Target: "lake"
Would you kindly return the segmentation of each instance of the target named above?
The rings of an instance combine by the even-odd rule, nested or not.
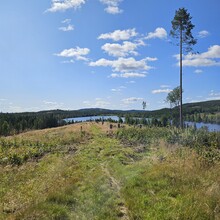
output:
[[[189,126],[193,126],[195,125],[197,129],[199,129],[203,127],[207,127],[208,129],[208,131],[220,131],[220,125],[216,124],[207,123],[199,122],[201,123],[191,122],[185,122],[185,124]]]
[[[86,117],[79,117],[71,118],[63,119],[67,122],[73,122],[71,121],[78,122],[84,122],[89,121],[102,120],[106,120],[110,119],[115,121],[119,121],[119,117],[117,116],[88,116]],[[124,121],[124,119],[122,116],[122,120]]]
[[[110,119],[116,121],[120,120],[118,116],[113,116],[113,115],[111,116],[95,116],[79,117],[63,119],[67,122],[84,122],[89,121],[102,120],[106,120]],[[185,122],[185,124],[189,126],[193,126],[195,125],[197,129],[199,129],[203,127],[207,127],[208,129],[208,131],[220,131],[220,125],[216,124],[206,123],[200,122],[202,123],[190,122]],[[123,116],[122,118],[123,122],[125,119]]]

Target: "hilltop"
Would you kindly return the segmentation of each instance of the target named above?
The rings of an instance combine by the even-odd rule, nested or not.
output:
[[[220,175],[220,157],[219,153],[220,145],[220,133],[208,133],[204,130],[199,131],[189,130],[182,132],[176,129],[152,127],[136,128],[127,126],[118,129],[116,123],[111,130],[108,123],[80,123],[56,128],[33,131],[0,139],[0,220],[18,219],[107,219],[122,220],[139,219],[220,219],[220,191],[219,187]]]

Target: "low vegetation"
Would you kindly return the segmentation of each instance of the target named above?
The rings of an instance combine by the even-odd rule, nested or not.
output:
[[[49,129],[34,131],[7,137],[0,137],[0,219],[77,219],[81,220],[94,219],[120,219],[124,220],[129,219],[214,219],[220,219],[220,132],[210,133],[203,129],[198,131],[191,129],[182,131],[173,128],[155,127],[141,127],[126,126],[118,129],[114,123],[112,130],[109,123],[82,123]]]

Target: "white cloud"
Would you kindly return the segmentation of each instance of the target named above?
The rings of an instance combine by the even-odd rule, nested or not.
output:
[[[128,29],[126,30],[116,30],[113,32],[102,34],[97,38],[100,39],[110,39],[114,41],[127,40],[128,40],[134,37],[138,34],[135,29]]]
[[[199,32],[198,35],[199,38],[204,38],[208,36],[209,35],[211,34],[207,31],[205,30],[203,30]]]
[[[130,72],[131,73],[114,74],[116,73],[111,74],[110,77],[115,78],[142,78],[146,77],[146,75],[142,73],[134,73]]]
[[[59,103],[57,102],[44,100],[43,103],[43,105],[44,103],[43,108],[50,109],[57,109],[62,108],[64,104],[63,103]]]
[[[89,55],[90,49],[86,48],[83,48],[77,47],[75,48],[66,49],[59,53],[60,54],[55,54],[56,56],[69,58],[73,58],[77,60],[81,60],[88,61],[88,58],[84,56]]]
[[[137,49],[138,45],[134,43],[127,41],[123,42],[123,44],[115,44],[107,43],[101,47],[107,53],[112,56],[119,57],[123,57],[127,56],[131,54],[134,55],[138,55],[138,54],[135,50]]]
[[[220,100],[220,96],[216,97],[218,96],[214,97],[209,97],[205,99],[207,100]]]
[[[167,93],[171,92],[173,90],[171,89],[156,89],[151,91],[153,95],[154,94]]]
[[[213,96],[211,97],[216,96],[220,96],[220,92],[216,92],[213,90],[212,89],[209,95],[209,96]]]
[[[66,64],[71,63],[75,63],[75,60],[71,59],[72,60],[66,60],[61,62],[61,63]]]
[[[59,30],[66,32],[74,30],[74,26],[70,24],[68,26],[64,27],[59,27]]]
[[[200,56],[204,58],[220,58],[220,45],[214,45],[210,47],[209,47],[207,52],[202,53]]]
[[[101,66],[108,67],[106,66],[112,67],[113,71],[116,72],[120,72],[124,73],[136,71],[148,70],[152,68],[153,67],[148,66],[147,63],[146,59],[138,60],[136,60],[132,57],[128,58],[119,58],[116,60],[108,60],[103,58],[94,62],[90,62],[89,66]]]
[[[204,71],[200,69],[196,69],[194,72],[198,74],[202,73]]]
[[[146,57],[145,60],[148,61],[152,61],[150,62],[155,61],[159,60],[155,57]]]
[[[116,89],[111,89],[112,92],[120,92],[122,90],[118,88]]]
[[[136,82],[132,80],[125,83],[129,84],[133,84],[136,83]]]
[[[144,98],[131,97],[130,98],[122,99],[122,102],[127,105],[128,104],[132,104],[136,102],[144,100],[142,99]]]
[[[195,67],[204,66],[220,66],[220,45],[214,45],[209,47],[207,52],[204,52],[200,54],[194,54],[190,53],[187,55],[183,56],[183,66],[191,66]],[[179,59],[179,55],[174,55],[174,56],[178,61]],[[179,61],[178,64],[179,66]]]
[[[159,27],[153,32],[149,32],[145,38],[146,39],[154,39],[152,38],[166,39],[167,37],[167,33],[165,29],[161,27]]]
[[[60,23],[66,24],[70,24],[71,20],[72,19],[66,19],[64,20]]]
[[[52,0],[52,3],[50,8],[46,10],[46,12],[50,12],[65,11],[68,9],[72,9],[70,8],[76,9],[81,7],[81,5],[85,4],[85,0]]]
[[[217,92],[213,90],[211,90],[208,98],[205,99],[208,100],[220,100],[220,92]]]
[[[83,104],[88,107],[95,108],[105,108],[109,106],[110,104],[110,102],[106,101],[101,98],[96,98],[95,101],[84,101]]]
[[[110,14],[118,14],[123,12],[124,11],[118,8],[120,7],[114,6],[107,6],[109,7],[105,8],[105,11]]]
[[[94,62],[90,62],[89,65],[92,66],[102,66],[107,67],[108,66],[112,66],[114,61],[109,60],[102,58]]]
[[[192,66],[196,67],[203,66],[216,66],[220,65],[220,62],[216,62],[215,60],[200,58],[194,58],[196,59],[183,60],[183,66]]]
[[[100,2],[104,4],[105,5],[106,5],[105,11],[110,14],[118,14],[123,12],[124,11],[119,8],[119,3],[123,1],[121,0],[100,0]]]

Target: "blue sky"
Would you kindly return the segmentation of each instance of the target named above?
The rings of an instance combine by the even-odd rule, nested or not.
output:
[[[179,85],[179,74],[178,59],[179,49],[175,44],[175,40],[170,37],[171,23],[176,10],[181,7],[186,7],[192,16],[192,22],[195,26],[193,36],[199,40],[193,48],[197,54],[184,54],[183,83],[184,92],[183,97],[184,103],[220,99],[220,25],[219,0],[200,1],[194,0],[146,0],[37,0],[8,0],[1,2],[0,13],[0,76],[1,80],[0,93],[0,112],[12,112],[35,111],[53,109],[77,109],[95,107],[114,109],[142,109],[142,102],[147,101],[147,111],[170,106],[164,102],[168,92]]]

